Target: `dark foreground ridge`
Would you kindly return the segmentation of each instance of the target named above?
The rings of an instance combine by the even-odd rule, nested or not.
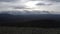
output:
[[[35,15],[17,15],[5,14],[0,14],[0,26],[11,26],[24,27],[44,27],[45,28],[46,27],[51,28],[56,27],[54,28],[60,27],[60,15],[55,15],[47,14]]]
[[[11,22],[7,23],[3,22],[4,23],[0,22],[0,26],[11,26],[24,27],[42,27],[46,28],[46,27],[51,28],[55,27],[53,28],[60,27],[60,23],[53,20],[32,20],[34,21],[22,22],[16,22],[12,23],[14,22],[9,23]]]

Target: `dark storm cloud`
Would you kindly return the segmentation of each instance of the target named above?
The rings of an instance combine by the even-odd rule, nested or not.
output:
[[[12,2],[17,0],[0,0],[0,2]]]
[[[40,3],[37,3],[36,5],[40,6],[41,5],[53,5],[51,4]]]
[[[38,5],[46,5],[43,3],[37,3],[39,4],[35,4]]]

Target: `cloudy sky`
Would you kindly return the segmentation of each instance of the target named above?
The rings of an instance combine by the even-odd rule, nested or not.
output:
[[[42,11],[52,11],[59,12],[60,10],[60,0],[0,0],[0,11],[17,11],[15,10],[19,11],[23,11],[26,10],[31,11],[35,10]]]

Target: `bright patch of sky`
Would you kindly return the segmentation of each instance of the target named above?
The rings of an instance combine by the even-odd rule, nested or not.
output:
[[[39,11],[51,11],[60,12],[60,0],[0,0],[0,11],[25,11],[23,10],[32,11],[36,10]]]

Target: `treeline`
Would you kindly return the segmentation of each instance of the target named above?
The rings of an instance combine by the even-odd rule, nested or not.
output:
[[[4,23],[6,22],[2,23],[1,21],[0,26],[10,26],[23,27],[42,27],[47,28],[45,27],[51,28],[56,27],[54,28],[59,27],[60,27],[60,21],[50,20],[32,20],[32,21],[20,22],[21,21],[17,22],[13,22],[9,23],[11,22],[7,23],[9,22]]]

